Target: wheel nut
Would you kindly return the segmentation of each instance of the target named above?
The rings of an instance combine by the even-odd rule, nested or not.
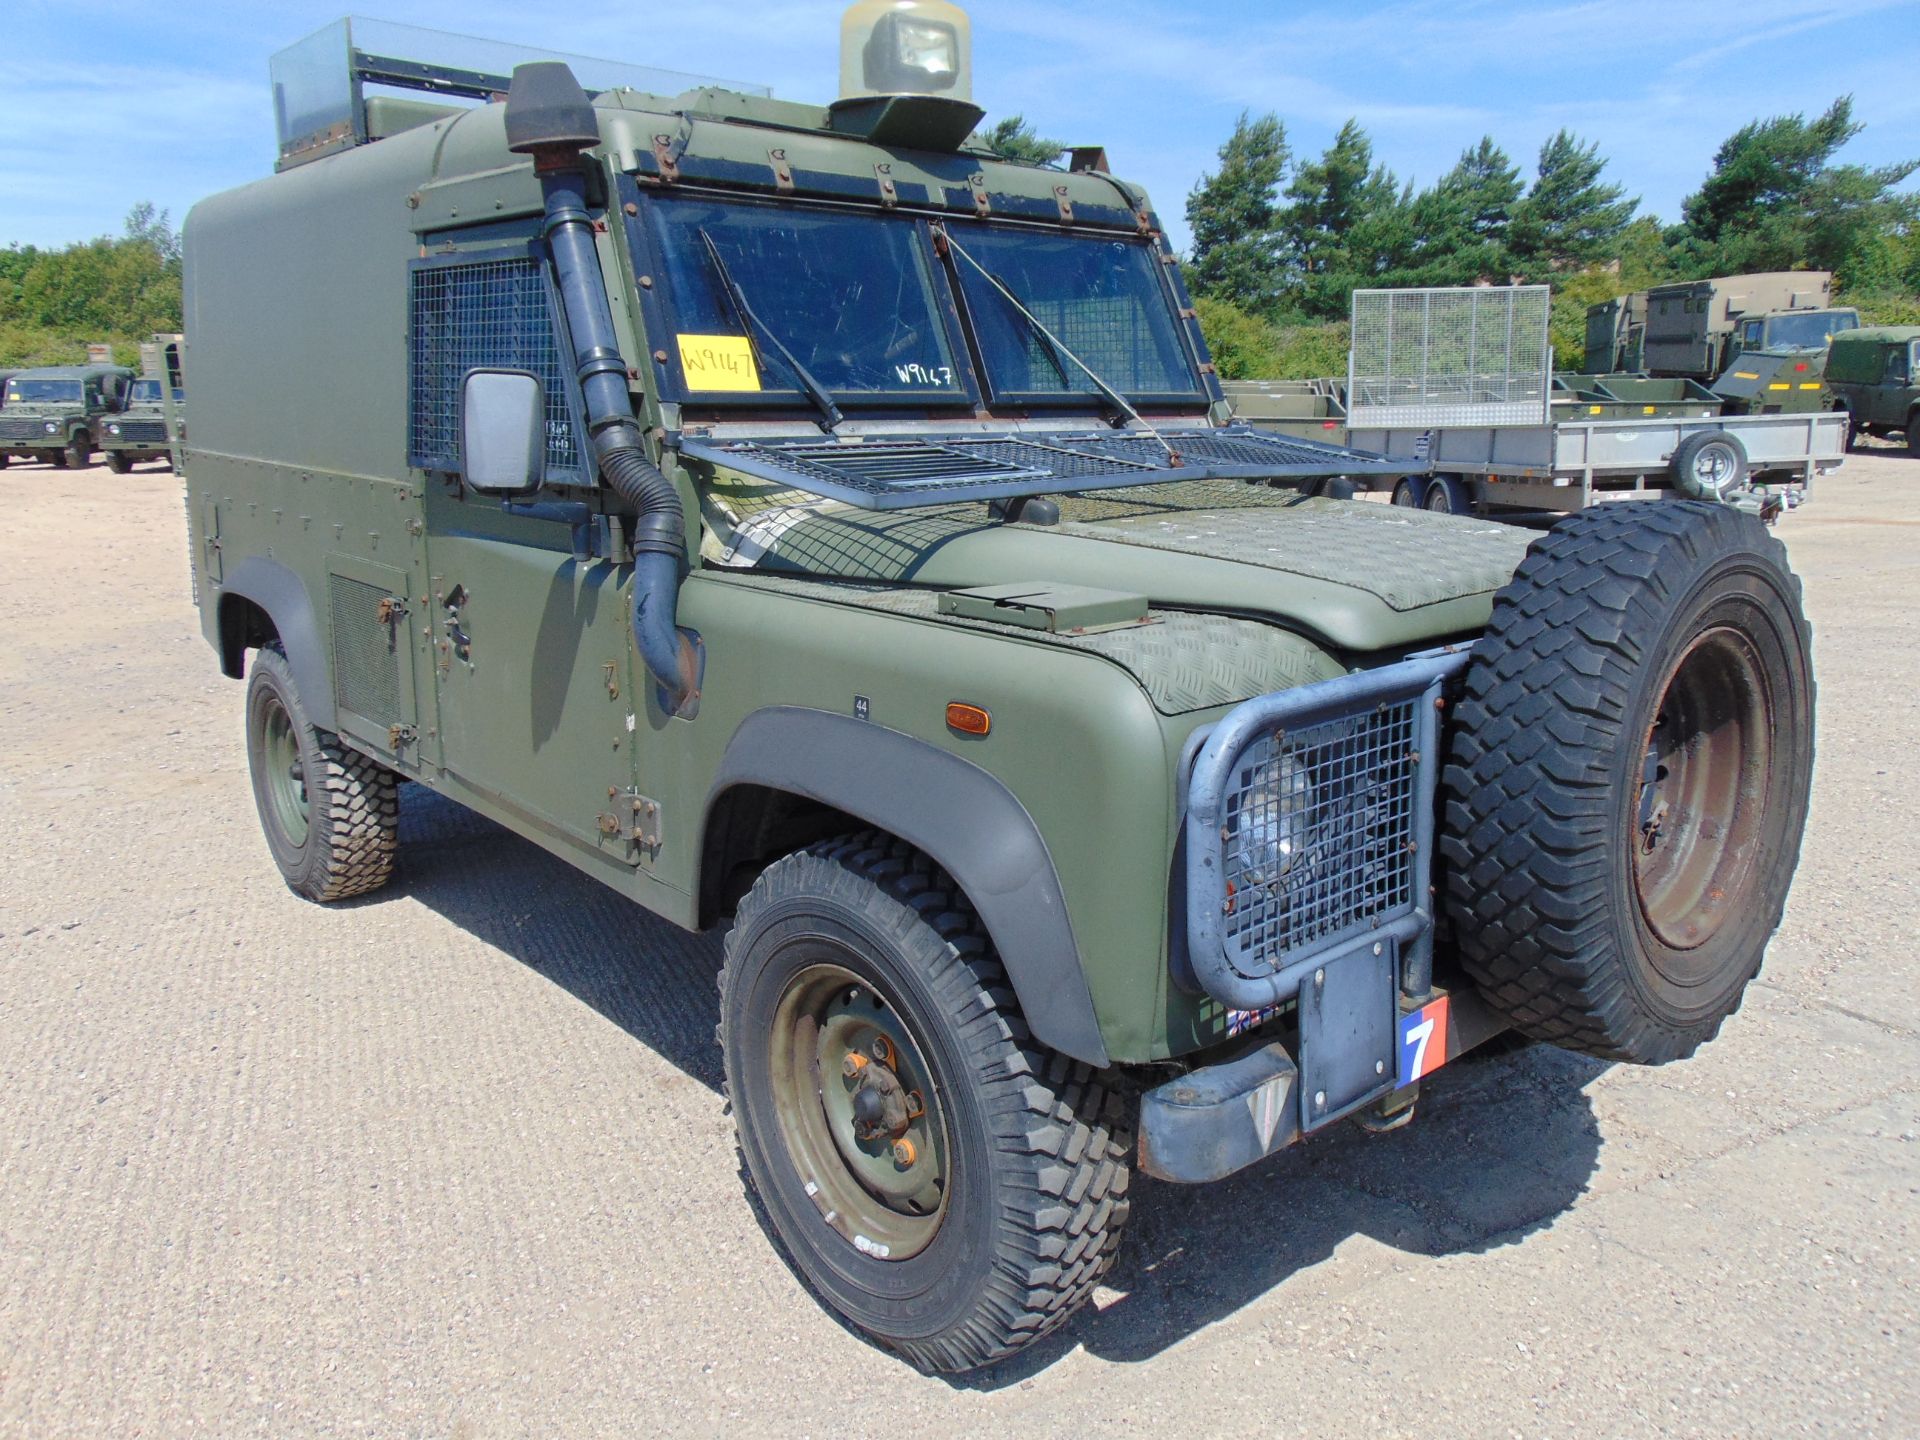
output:
[[[893,1142],[892,1155],[897,1165],[903,1168],[910,1168],[918,1158],[916,1148],[910,1139],[902,1138]]]
[[[866,1057],[855,1052],[849,1052],[843,1062],[843,1075],[848,1079],[856,1078],[868,1063]]]
[[[891,1053],[891,1047],[886,1037],[876,1037],[871,1046],[871,1051],[874,1058],[884,1064],[890,1063]]]

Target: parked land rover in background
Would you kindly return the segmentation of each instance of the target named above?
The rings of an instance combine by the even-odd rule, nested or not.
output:
[[[1320,478],[1401,474],[1397,463],[1232,423],[1171,250],[1147,197],[1089,148],[1063,168],[1005,162],[975,143],[967,16],[942,0],[861,0],[843,20],[841,99],[826,107],[582,61],[531,62],[354,19],[275,57],[281,173],[196,205],[185,226],[186,374],[194,415],[177,443],[202,629],[225,673],[240,680],[253,793],[271,857],[296,893],[329,902],[373,892],[394,873],[402,780],[469,805],[684,927],[727,926],[718,1036],[743,1159],[772,1233],[826,1305],[922,1367],[987,1365],[1067,1321],[1109,1267],[1129,1213],[1132,1168],[1182,1183],[1217,1179],[1344,1118],[1387,1129],[1412,1119],[1424,1076],[1502,1028],[1613,1059],[1654,1064],[1692,1053],[1738,1004],[1781,914],[1804,823],[1814,727],[1809,634],[1785,554],[1755,518],[1719,503],[1608,504],[1535,535],[1478,520],[1302,494]],[[1452,394],[1482,382],[1469,355],[1436,381]],[[373,91],[399,82],[439,92],[431,105]],[[264,365],[261,335],[300,337]]]
[[[93,450],[93,423],[100,417],[118,413],[134,375],[129,368],[106,365],[45,367],[17,372],[6,381],[4,412],[0,412],[0,467],[11,458],[44,461],[60,468],[87,466]]]
[[[1826,362],[1826,381],[1834,406],[1848,416],[1850,437],[1864,434],[1904,439],[1910,452],[1920,457],[1920,326],[1858,328],[1834,337]]]

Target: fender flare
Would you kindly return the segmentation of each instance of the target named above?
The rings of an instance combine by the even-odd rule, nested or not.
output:
[[[330,732],[337,727],[333,693],[327,658],[308,588],[296,573],[278,562],[261,556],[246,556],[229,569],[221,587],[222,634],[224,638],[224,611],[229,597],[245,598],[260,607],[273,623],[292,671],[302,707],[313,725]],[[238,667],[228,655],[222,638],[223,664],[234,678],[239,678]]]
[[[983,769],[922,740],[852,717],[801,707],[770,707],[750,713],[735,731],[713,779],[702,820],[703,837],[720,796],[734,786],[753,784],[811,799],[887,831],[924,852],[951,875],[978,912],[995,944],[1033,1036],[1054,1050],[1099,1067],[1109,1062],[1054,865],[1036,823],[1004,783]]]

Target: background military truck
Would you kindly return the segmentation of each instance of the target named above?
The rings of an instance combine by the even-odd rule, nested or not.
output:
[[[5,413],[0,415],[0,467],[11,458],[46,461],[59,468],[87,466],[93,450],[93,424],[97,418],[117,413],[135,376],[129,368],[106,365],[44,367],[18,372],[7,380]]]
[[[858,4],[846,16],[841,100],[817,107],[656,76],[588,98],[563,63],[519,65],[506,103],[433,110],[376,140],[358,84],[377,74],[485,98],[507,77],[438,63],[360,21],[277,58],[282,172],[196,206],[185,226],[186,369],[194,416],[179,447],[203,631],[244,697],[251,780],[270,854],[294,891],[322,902],[368,893],[393,875],[402,780],[487,814],[683,927],[728,926],[719,997],[721,1059],[746,1168],[772,1233],[826,1305],[920,1366],[960,1370],[992,1361],[1064,1323],[1110,1265],[1130,1208],[1129,1172],[1211,1181],[1350,1116],[1380,1128],[1410,1119],[1424,1076],[1502,1026],[1620,1060],[1656,1063],[1693,1052],[1736,1005],[1780,916],[1804,821],[1813,727],[1809,636],[1784,552],[1753,519],[1720,505],[1605,506],[1539,536],[1247,482],[1379,469],[1349,452],[1230,424],[1172,254],[1145,195],[1110,173],[1005,163],[973,146],[966,17],[946,3]],[[302,337],[277,364],[259,364],[261,333]],[[300,97],[331,63],[322,105]]]
[[[175,424],[184,413],[184,392],[179,383],[179,356],[183,335],[161,334],[140,345],[141,375],[130,384],[124,405],[119,411],[94,418],[92,434],[94,447],[103,454],[110,469],[117,474],[126,474],[139,462],[170,458],[168,418],[163,389],[171,378]]]
[[[1643,371],[1650,376],[1692,379],[1712,388],[1727,414],[1801,413],[1826,408],[1820,373],[1830,336],[1859,325],[1857,310],[1831,307],[1831,276],[1828,272],[1790,271],[1747,274],[1659,286],[1589,308],[1586,371],[1600,376],[1618,371]]]
[[[1849,441],[1862,434],[1904,438],[1910,452],[1920,457],[1920,326],[1862,328],[1835,334],[1826,363],[1826,381],[1834,406],[1848,417]]]

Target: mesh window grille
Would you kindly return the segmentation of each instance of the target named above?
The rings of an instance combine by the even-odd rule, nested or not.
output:
[[[429,470],[456,471],[460,468],[460,389],[466,373],[477,367],[528,370],[540,378],[545,388],[547,411],[547,463],[549,479],[561,483],[588,483],[570,379],[563,372],[550,285],[543,265],[531,255],[519,254],[449,262],[417,261],[411,275],[409,462]]]
[[[328,577],[336,701],[341,707],[380,724],[399,720],[399,687],[397,641],[398,626],[380,617],[380,604],[389,594],[381,587],[336,575]]]
[[[1348,409],[1352,426],[1402,428],[1540,425],[1548,421],[1551,373],[1548,328],[1550,290],[1546,286],[1392,290],[1360,290],[1353,292]]]
[[[1363,714],[1261,738],[1240,754],[1226,798],[1224,864],[1228,903],[1223,939],[1237,971],[1250,977],[1273,972],[1290,952],[1354,929],[1375,925],[1413,905],[1416,699],[1385,703]]]

